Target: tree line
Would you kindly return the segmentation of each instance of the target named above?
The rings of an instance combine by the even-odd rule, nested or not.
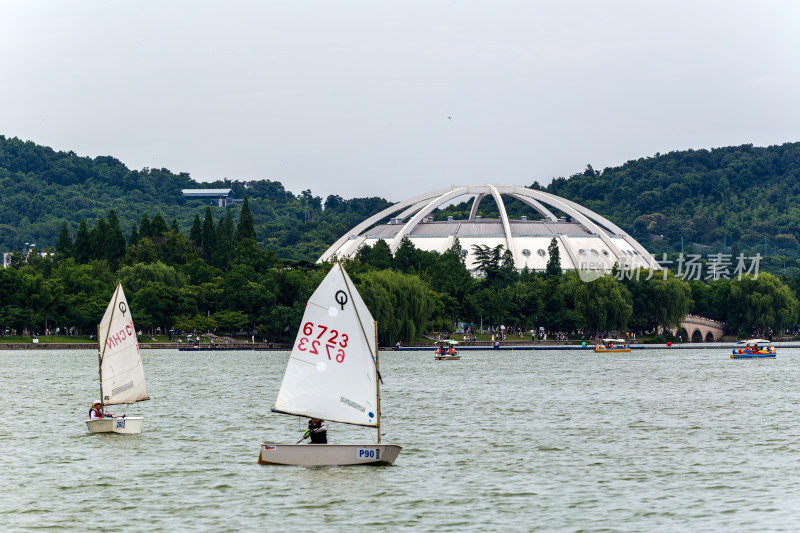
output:
[[[231,208],[215,220],[210,208],[196,214],[190,230],[184,233],[174,219],[169,224],[160,212],[151,217],[147,213],[124,234],[114,209],[91,225],[83,220],[73,240],[64,222],[55,247],[44,254],[29,250],[12,253],[10,267],[0,270],[0,324],[3,329],[39,333],[60,327],[86,334],[93,333],[118,280],[124,284],[137,328],[148,330],[216,331],[228,335],[242,330],[272,341],[292,341],[302,318],[305,303],[331,266],[281,258],[257,245],[249,200],[245,198],[236,221]],[[379,341],[384,345],[412,341],[430,331],[452,331],[465,324],[476,328],[502,324],[525,331],[541,327],[554,332],[608,332],[630,330],[649,333],[677,327],[688,312],[726,322],[732,333],[792,329],[797,322],[799,278],[780,279],[768,274],[710,281],[685,281],[670,273],[642,271],[637,277],[616,271],[587,284],[575,271],[562,272],[556,242],[551,243],[549,261],[544,272],[516,271],[509,252],[502,247],[476,246],[477,276],[467,270],[458,240],[442,254],[416,249],[409,239],[404,239],[393,256],[385,240],[362,248],[344,264],[379,324]]]

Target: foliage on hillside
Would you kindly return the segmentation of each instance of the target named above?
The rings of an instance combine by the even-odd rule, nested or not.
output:
[[[710,246],[719,252],[723,245],[759,251],[764,255],[764,243],[766,237],[768,254],[780,253],[797,258],[800,232],[800,142],[762,148],[747,145],[706,150],[687,150],[630,161],[619,167],[596,171],[590,166],[581,174],[555,180],[542,190],[567,198],[603,215],[633,235],[652,251],[679,252],[683,238],[684,250],[694,242],[698,251]],[[532,188],[541,188],[537,182]]]
[[[237,199],[249,197],[257,243],[281,257],[296,260],[314,261],[343,233],[366,218],[391,204],[380,198],[343,199],[333,194],[324,201],[307,190],[295,196],[278,182],[267,180],[240,181],[222,180],[210,183],[194,182],[187,173],[174,173],[166,168],[131,170],[111,156],[81,157],[72,152],[62,152],[21,140],[0,136],[0,250],[21,250],[26,243],[36,243],[39,248],[55,247],[62,225],[66,222],[69,236],[76,238],[82,220],[93,226],[112,209],[116,212],[121,232],[128,240],[133,227],[146,213],[151,217],[159,214],[169,223],[174,222],[181,231],[188,232],[197,216],[203,217],[208,204],[198,199],[184,199],[182,188],[232,188]],[[225,216],[225,208],[210,207],[216,222]],[[240,206],[233,205],[233,218],[238,217]]]

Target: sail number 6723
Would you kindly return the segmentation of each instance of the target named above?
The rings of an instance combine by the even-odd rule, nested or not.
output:
[[[314,355],[320,355],[320,346],[324,346],[324,350],[329,360],[335,360],[339,363],[343,363],[345,356],[344,348],[347,348],[348,338],[348,334],[341,334],[336,330],[320,324],[314,324],[311,322],[307,322],[303,325],[302,332],[304,336],[300,338],[297,348],[302,351],[307,351]]]

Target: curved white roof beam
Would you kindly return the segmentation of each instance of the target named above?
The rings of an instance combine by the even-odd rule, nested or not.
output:
[[[394,254],[399,246],[402,239],[409,233],[429,214],[437,207],[443,203],[469,192],[470,185],[463,187],[457,187],[433,199],[422,209],[415,214],[403,227],[389,243],[391,252]]]
[[[529,198],[520,196],[516,198],[518,199],[541,214],[546,218],[553,222],[559,221],[557,217],[550,211],[546,207],[536,200]]]
[[[514,191],[518,194],[537,198],[567,214],[577,220],[593,233],[597,235],[615,254],[618,258],[624,255],[612,241],[603,229],[599,227],[590,219],[564,202],[561,198],[534,190],[526,189],[523,191]],[[515,189],[522,189],[516,186]]]
[[[506,238],[506,249],[512,253],[512,256],[516,256],[515,252],[514,243],[507,214],[500,194],[494,186],[490,186],[491,193],[498,207]]]
[[[485,194],[481,193],[481,194],[476,195],[470,212],[469,219],[471,221],[473,221],[477,215],[478,208]]]
[[[426,199],[410,207],[395,217],[404,220],[421,209],[426,206],[429,200],[430,199]]]
[[[440,195],[450,189],[444,189],[416,196],[410,199],[400,202],[389,207],[374,215],[355,227],[335,242],[320,258],[318,262],[328,261],[351,236],[357,236],[379,221],[400,210],[420,202],[422,200]]]
[[[616,234],[621,236],[629,245],[637,251],[652,268],[657,269],[661,269],[656,259],[640,244],[623,230],[604,217],[580,205],[566,199],[562,199],[565,203],[569,204],[575,209],[584,213],[595,220],[600,224]]]
[[[522,197],[524,196],[511,195],[521,201],[539,213],[544,217],[554,222],[559,220],[554,214],[538,201],[532,198]],[[476,197],[471,210],[469,220],[475,220],[479,206],[485,194],[478,194]]]
[[[499,191],[514,196],[531,197],[557,208],[580,222],[599,237],[619,258],[625,256],[608,236],[606,231],[599,227],[593,220],[597,220],[602,225],[619,235],[638,252],[645,262],[653,269],[660,269],[660,265],[641,245],[631,238],[621,229],[603,217],[586,208],[575,203],[552,194],[516,186],[497,186]]]

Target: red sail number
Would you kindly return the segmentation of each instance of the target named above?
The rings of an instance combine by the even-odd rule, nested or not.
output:
[[[300,338],[297,347],[298,350],[307,351],[311,354],[316,355],[320,355],[319,349],[321,344],[320,340],[327,332],[329,336],[325,342],[325,353],[329,360],[334,360],[339,363],[343,363],[345,356],[344,350],[347,346],[348,338],[348,334],[341,334],[336,330],[320,324],[315,324],[311,322],[307,322],[303,325],[302,332],[304,336]],[[314,335],[315,331],[315,326],[319,330],[318,334]],[[314,337],[312,341],[311,337]]]

